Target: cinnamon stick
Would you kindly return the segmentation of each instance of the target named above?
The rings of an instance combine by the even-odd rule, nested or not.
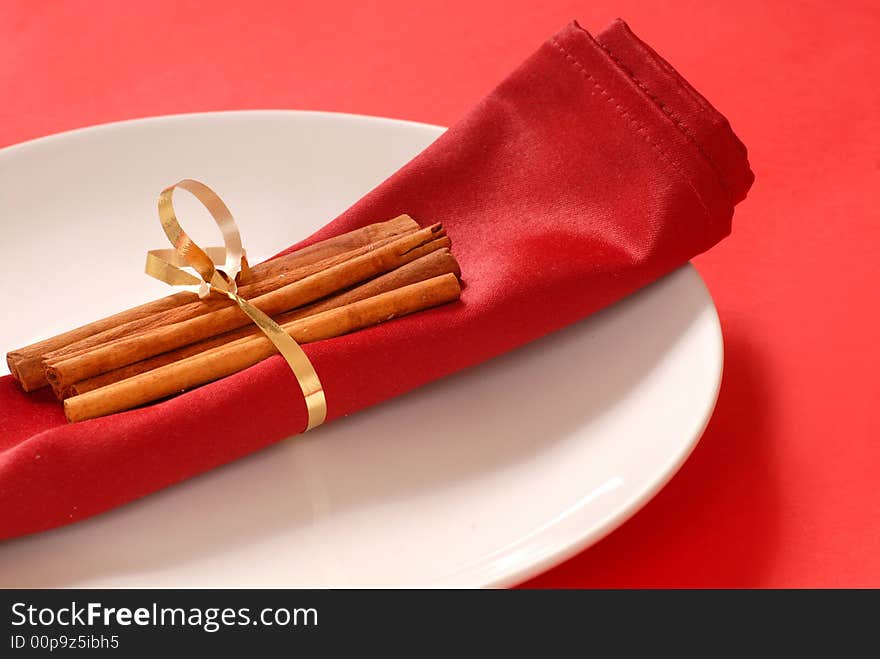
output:
[[[211,297],[186,304],[106,330],[49,353],[43,354],[40,374],[45,380],[46,370],[45,364],[53,364],[88,352],[99,346],[107,344],[122,338],[127,338],[156,327],[165,326],[191,319],[229,306],[229,302],[219,297]],[[258,279],[251,276],[250,283],[242,284],[239,288],[239,293],[247,299],[254,298],[360,255],[366,254],[412,232],[408,231],[401,234],[384,238],[364,246],[306,265]],[[57,382],[52,382],[53,388],[57,396],[63,397]],[[36,379],[30,378],[27,383],[35,383]]]
[[[46,354],[110,329],[141,319],[154,316],[163,312],[198,300],[197,294],[187,292],[179,292],[116,314],[10,352],[7,356],[7,363],[10,371],[25,391],[32,391],[47,384],[42,360]],[[409,215],[401,215],[388,221],[372,224],[322,241],[251,267],[251,274],[254,279],[259,279],[328,259],[389,237],[418,229],[418,225]]]
[[[460,278],[460,268],[455,258],[447,247],[422,257],[347,291],[333,295],[323,300],[280,315],[274,320],[281,324],[320,313],[447,273],[452,273]],[[63,399],[99,388],[183,359],[241,338],[262,335],[261,330],[256,327],[246,326],[237,330],[191,344],[72,384],[63,392],[56,391],[56,395]]]
[[[80,421],[130,409],[226,376],[244,369],[274,354],[276,349],[266,337],[247,337],[107,386],[68,398],[63,404],[68,421]],[[397,317],[458,299],[460,287],[456,274],[445,274],[311,316],[289,322],[283,326],[299,344],[335,337]]]
[[[79,381],[246,325],[252,321],[236,306],[229,306],[179,323],[154,328],[133,336],[108,343],[86,352],[54,363],[47,363],[46,378],[61,390]],[[380,248],[319,272],[250,300],[252,304],[272,317],[314,301],[414,260],[424,254],[449,245],[441,225],[437,224],[399,238]]]

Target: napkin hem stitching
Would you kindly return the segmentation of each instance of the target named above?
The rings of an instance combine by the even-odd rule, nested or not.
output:
[[[641,134],[646,143],[650,145],[669,168],[680,176],[691,189],[710,223],[714,223],[714,217],[705,202],[691,178],[676,168],[662,148],[648,136],[646,127],[632,117],[630,111],[624,108],[597,80],[592,74],[588,72],[581,62],[565,49],[554,36],[549,41],[565,58],[575,69],[593,83],[593,86],[601,92],[607,102],[614,104],[615,110],[624,119],[628,119],[631,125],[636,127],[636,133]]]
[[[602,43],[598,42],[603,51],[618,65],[620,69],[630,77],[634,82],[673,122],[679,129],[694,145],[710,165],[717,175],[722,186],[727,194],[732,196],[730,186],[724,174],[715,160],[706,150],[704,145],[671,107],[651,91],[649,87],[608,48]]]

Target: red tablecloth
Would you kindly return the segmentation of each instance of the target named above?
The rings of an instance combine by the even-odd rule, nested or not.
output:
[[[257,108],[327,109],[449,124],[557,29],[573,18],[595,31],[620,15],[727,116],[747,146],[758,181],[736,215],[733,236],[696,262],[717,303],[725,335],[725,374],[717,410],[699,446],[678,475],[650,504],[611,536],[562,565],[528,582],[527,586],[733,586],[880,586],[880,352],[875,278],[880,270],[880,216],[876,201],[880,187],[880,97],[874,69],[879,56],[880,10],[875,2],[784,3],[750,2],[570,2],[547,1],[329,3],[61,2],[4,1],[0,9],[0,146],[76,127],[136,117],[193,111]]]

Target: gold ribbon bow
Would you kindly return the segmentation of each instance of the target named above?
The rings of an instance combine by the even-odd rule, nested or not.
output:
[[[265,334],[285,359],[296,377],[304,395],[308,414],[307,431],[324,422],[327,410],[325,394],[315,369],[298,343],[279,325],[267,315],[237,294],[237,283],[247,279],[250,273],[238,228],[228,208],[216,193],[203,183],[190,179],[185,179],[161,191],[158,201],[158,211],[161,225],[173,248],[148,251],[145,270],[147,274],[170,285],[198,292],[201,299],[214,292],[225,296],[236,303],[241,309]],[[200,248],[183,230],[174,211],[172,197],[176,187],[188,191],[208,210],[222,233],[224,247]],[[198,273],[199,278],[183,269],[189,266]]]

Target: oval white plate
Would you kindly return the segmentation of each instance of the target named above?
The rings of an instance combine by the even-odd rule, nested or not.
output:
[[[689,265],[596,316],[499,359],[269,449],[106,514],[72,526],[0,544],[0,586],[294,587],[299,586],[496,586],[517,583],[576,553],[620,525],[667,482],[695,446],[715,404],[722,366],[722,338],[713,302],[696,271]],[[203,179],[219,191],[239,221],[252,261],[270,255],[329,221],[439,136],[442,128],[402,121],[329,113],[262,111],[174,116],[118,123],[58,135],[0,150],[0,224],[5,248],[0,279],[16,313],[0,326],[1,352],[169,292],[141,273],[145,249],[165,246],[154,210],[157,191],[183,177]],[[206,219],[194,233],[203,245],[217,243]]]

